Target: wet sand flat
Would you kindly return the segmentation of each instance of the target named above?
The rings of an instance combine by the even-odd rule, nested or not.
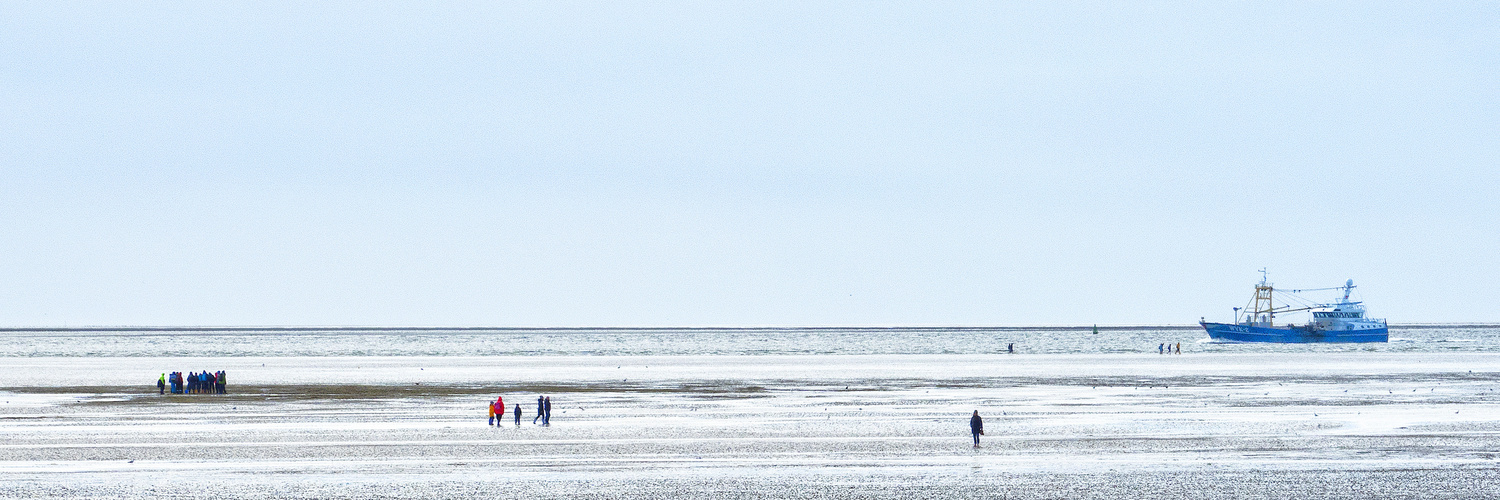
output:
[[[814,498],[914,497],[919,498],[1468,498],[1492,495],[1500,469],[1500,355],[1454,353],[1321,353],[1314,354],[1072,355],[683,356],[160,358],[4,358],[0,364],[0,493],[9,497],[264,497],[447,498],[505,494],[614,498],[647,497]],[[158,395],[144,383],[119,384],[170,370],[228,369],[231,395]],[[523,407],[523,425],[487,426],[484,404],[498,394]],[[554,398],[553,426],[531,425],[538,392]],[[973,409],[984,415],[987,431],[980,449],[971,448],[966,419]]]

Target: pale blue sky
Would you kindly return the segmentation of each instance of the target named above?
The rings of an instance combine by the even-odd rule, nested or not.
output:
[[[115,2],[3,2],[0,13],[0,326],[104,325],[978,325],[1191,323],[1244,304],[1263,266],[1282,287],[1333,286],[1353,277],[1375,316],[1398,322],[1500,321],[1500,200],[1500,6],[1486,2],[742,3],[535,2],[527,4]]]

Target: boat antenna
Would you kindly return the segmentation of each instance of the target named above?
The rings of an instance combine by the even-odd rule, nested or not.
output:
[[[1264,267],[1259,270],[1263,275],[1263,278],[1261,284],[1265,284],[1267,282],[1268,278],[1267,268]]]
[[[1342,288],[1344,288],[1343,302],[1348,302],[1350,295],[1354,286],[1352,279],[1346,280],[1346,285]]]

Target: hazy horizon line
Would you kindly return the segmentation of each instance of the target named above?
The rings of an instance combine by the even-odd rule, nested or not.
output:
[[[788,330],[923,331],[954,330],[1090,330],[1127,330],[1147,328],[1160,329],[1200,329],[1198,324],[1047,324],[1043,325],[849,325],[842,326],[752,325],[602,326],[422,326],[413,325],[391,326],[351,325],[246,325],[158,326],[124,325],[0,327],[0,332],[127,332],[132,331],[195,332],[253,332],[384,331],[554,331],[663,331],[730,330],[755,331]],[[1390,328],[1408,328],[1500,327],[1500,322],[1455,322],[1451,323],[1391,323]]]

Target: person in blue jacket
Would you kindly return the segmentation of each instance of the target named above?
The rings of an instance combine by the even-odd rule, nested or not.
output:
[[[982,419],[975,409],[970,421],[971,432],[975,448],[979,447],[980,440],[979,436],[983,434],[983,424]]]

